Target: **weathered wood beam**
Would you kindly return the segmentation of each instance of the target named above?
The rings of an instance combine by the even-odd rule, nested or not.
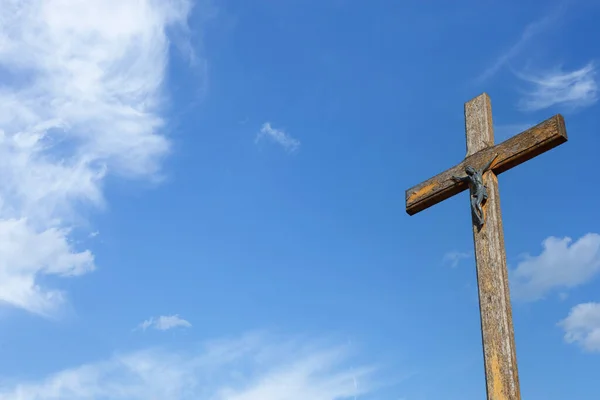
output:
[[[487,187],[488,199],[482,206],[485,217],[485,224],[481,227],[473,220],[473,230],[481,322],[487,400],[521,400],[520,389],[509,288],[505,246],[497,175],[492,171],[483,175],[484,183]],[[465,104],[467,154],[475,154],[487,149],[488,145],[494,141],[491,113],[491,100],[485,92]],[[521,142],[510,145],[504,154],[519,154],[521,149],[528,149],[532,147]],[[530,135],[520,139],[536,144],[544,141]]]
[[[563,116],[558,114],[535,126],[497,145],[485,148],[467,157],[459,164],[411,188],[406,191],[406,211],[409,215],[413,215],[461,192],[468,188],[466,183],[456,182],[450,178],[454,175],[463,176],[467,164],[479,169],[497,154],[499,154],[491,168],[496,176],[563,143],[568,140]]]

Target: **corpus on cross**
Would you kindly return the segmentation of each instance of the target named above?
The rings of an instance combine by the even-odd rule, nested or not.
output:
[[[520,392],[506,261],[506,256],[497,175],[502,173],[567,141],[567,135],[563,117],[558,114],[523,132],[495,146],[494,139],[490,97],[485,93],[465,103],[465,117],[467,152],[465,159],[453,167],[411,188],[406,191],[406,213],[413,215],[469,188],[471,193],[472,227],[474,243],[478,286],[487,400],[521,400]],[[467,176],[460,177],[465,171]]]
[[[487,188],[484,183],[483,178],[483,174],[488,171],[493,162],[498,157],[497,153],[484,167],[478,170],[471,166],[467,166],[465,169],[467,176],[462,177],[452,176],[452,179],[456,181],[468,183],[471,191],[471,207],[473,215],[476,219],[477,225],[480,229],[484,223],[484,217],[482,205],[488,198]]]

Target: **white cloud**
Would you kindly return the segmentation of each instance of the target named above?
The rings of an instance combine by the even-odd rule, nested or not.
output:
[[[169,152],[169,142],[165,136],[161,108],[165,101],[161,87],[167,62],[169,42],[165,34],[166,28],[185,24],[191,4],[185,0],[20,0],[0,0],[0,177],[0,301],[36,313],[49,314],[65,299],[62,292],[39,285],[40,275],[73,276],[94,270],[94,258],[90,252],[77,250],[69,241],[72,230],[81,220],[81,205],[103,206],[102,182],[107,173],[130,178],[155,178],[159,172],[161,159]]]
[[[567,318],[559,322],[559,326],[563,328],[565,332],[564,338],[567,343],[575,343],[579,345],[586,351],[600,351],[600,303],[586,303],[577,305],[571,309]]]
[[[200,348],[194,346],[184,352],[172,352],[154,349],[116,356],[108,360],[90,364],[59,372],[36,382],[22,382],[12,387],[0,386],[0,400],[90,400],[94,399],[115,400],[150,400],[154,399],[189,400],[333,400],[350,399],[367,393],[373,389],[371,377],[376,369],[362,365],[351,367],[349,348],[296,341],[282,341],[260,335],[250,335],[238,340],[227,340],[210,343]]]
[[[581,285],[591,280],[600,270],[600,234],[589,233],[574,242],[568,237],[562,238],[550,237],[543,241],[543,250],[540,255],[533,257],[527,255],[524,260],[520,262],[515,270],[511,271],[511,280],[513,295],[516,299],[531,301],[542,299],[550,291],[561,290],[564,296],[565,290]]]
[[[60,291],[42,289],[34,282],[35,273],[65,276],[75,276],[83,274],[94,269],[94,257],[89,251],[78,252],[73,249],[66,239],[68,232],[55,228],[49,228],[43,231],[34,231],[25,219],[7,219],[0,221],[0,301],[40,313],[46,315],[50,315],[55,311],[55,307],[61,304],[63,300],[63,295]]]
[[[177,315],[170,316],[166,316],[152,317],[142,322],[139,326],[143,331],[151,327],[157,330],[165,331],[171,329],[179,327],[192,327],[191,323],[186,320],[181,318]]]
[[[300,141],[294,138],[287,133],[283,130],[278,129],[274,129],[269,122],[264,123],[256,137],[256,143],[265,138],[266,138],[278,144],[283,147],[287,151],[292,152],[297,150],[300,146]]]
[[[557,69],[553,71],[535,74],[517,73],[519,77],[531,84],[531,88],[519,102],[520,108],[526,111],[534,111],[548,108],[555,105],[560,105],[574,109],[589,106],[595,103],[598,99],[598,85],[596,79],[596,66],[592,63],[590,63],[579,69],[573,71],[567,72]]]
[[[471,253],[463,252],[453,251],[445,254],[443,258],[443,262],[448,264],[453,268],[457,267],[460,262],[465,259],[467,259],[471,257]]]

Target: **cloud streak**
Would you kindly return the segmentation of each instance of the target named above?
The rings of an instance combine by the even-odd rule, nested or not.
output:
[[[280,129],[276,129],[272,127],[270,122],[264,123],[256,137],[255,141],[257,143],[262,140],[267,139],[279,145],[287,151],[289,152],[293,152],[299,149],[300,145],[300,141],[294,138],[285,131]]]
[[[499,143],[506,140],[535,126],[535,124],[518,123],[516,124],[502,124],[494,126],[494,130],[495,142]]]
[[[538,74],[531,74],[517,73],[518,77],[530,84],[531,88],[519,102],[519,107],[524,111],[535,111],[545,109],[556,105],[560,105],[568,107],[572,109],[586,107],[594,104],[598,99],[598,84],[596,78],[596,68],[593,63],[589,63],[582,68],[565,72],[559,69],[549,72]]]
[[[145,331],[149,328],[153,328],[157,330],[164,331],[176,328],[188,328],[192,326],[191,323],[186,320],[181,318],[177,315],[173,315],[167,316],[152,317],[146,320],[139,325],[139,328]]]
[[[527,25],[520,35],[519,39],[497,58],[494,63],[483,72],[476,80],[480,83],[490,78],[517,56],[524,51],[527,46],[531,43],[533,39],[549,29],[562,13],[565,10],[561,7],[549,14]]]
[[[76,276],[95,270],[94,256],[90,251],[77,249],[72,242],[72,233],[82,215],[82,205],[101,207],[105,202],[102,191],[103,180],[110,174],[127,178],[158,178],[162,159],[169,153],[170,145],[164,133],[164,120],[161,113],[166,100],[162,88],[168,57],[169,42],[165,34],[167,28],[185,24],[191,6],[187,0],[99,0],[77,1],[53,0],[0,0],[0,163],[0,290],[0,302],[43,315],[52,315],[66,298],[61,291],[41,286],[38,279],[43,275]]]
[[[375,369],[371,366],[349,367],[351,355],[347,348],[329,344],[295,340],[285,341],[263,335],[248,335],[238,339],[217,341],[189,349],[185,352],[175,352],[162,349],[151,349],[132,353],[117,355],[107,360],[88,364],[58,372],[38,381],[19,383],[10,387],[3,386],[0,390],[0,400],[90,400],[94,399],[117,400],[136,400],[161,399],[184,400],[200,399],[223,400],[333,400],[348,399],[368,393],[374,389],[372,379]]]
[[[453,251],[445,254],[443,258],[443,262],[450,265],[450,267],[454,268],[458,266],[461,261],[467,259],[471,257],[471,253],[463,252]]]

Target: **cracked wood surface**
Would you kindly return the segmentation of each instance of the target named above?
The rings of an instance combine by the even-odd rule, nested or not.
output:
[[[500,174],[567,141],[566,129],[563,117],[558,114],[537,125],[497,145],[486,147],[488,143],[493,145],[493,131],[491,127],[487,142],[478,142],[478,146],[467,150],[467,156],[461,163],[411,188],[406,191],[406,211],[409,215],[413,215],[461,192],[468,188],[467,184],[463,182],[457,183],[451,179],[452,175],[463,176],[465,167],[469,165],[479,169],[497,154],[498,156],[491,168],[496,175]],[[482,120],[488,120],[491,124],[491,110],[490,114],[481,114]],[[470,128],[482,129],[480,122]]]

